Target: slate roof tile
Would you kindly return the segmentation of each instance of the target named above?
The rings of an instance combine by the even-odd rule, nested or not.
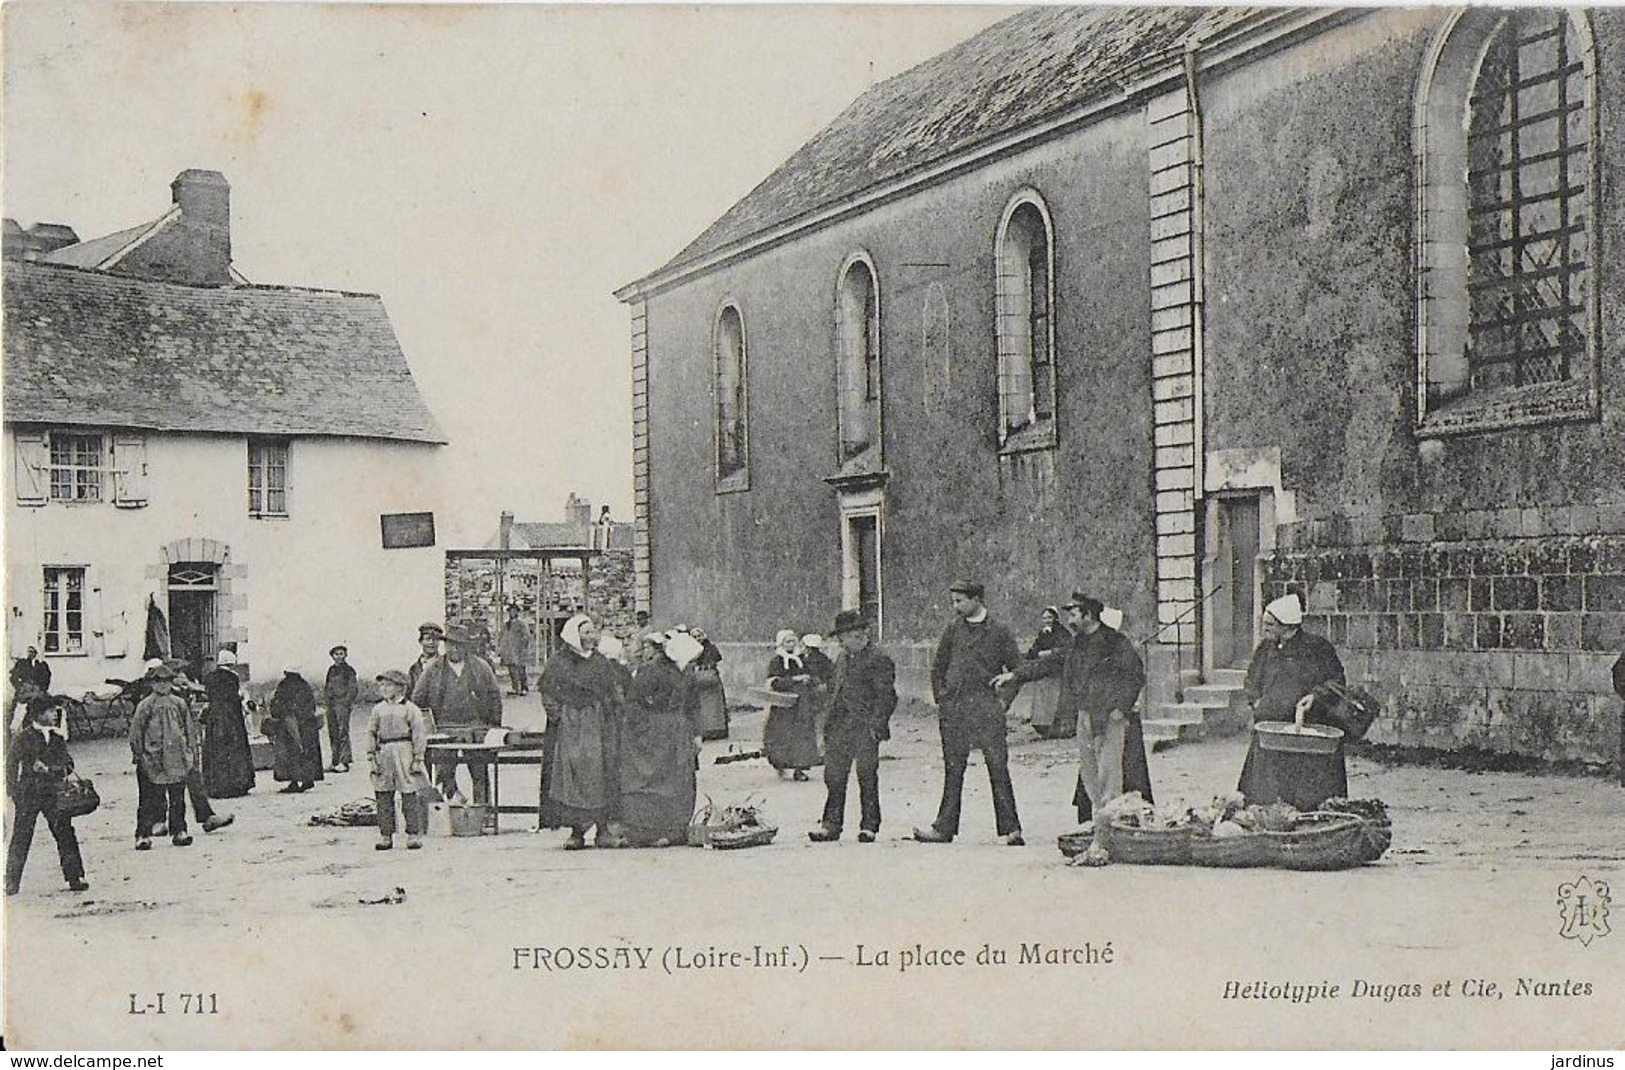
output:
[[[1256,14],[1261,9],[1230,7],[1046,7],[1027,9],[997,23],[959,45],[871,88],[654,275],[677,269],[762,232],[797,219],[979,145],[1036,124],[1087,101],[1116,91],[1120,83],[1153,62],[1169,59],[1190,40],[1202,38]]]

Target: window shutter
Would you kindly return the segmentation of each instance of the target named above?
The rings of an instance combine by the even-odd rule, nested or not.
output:
[[[127,617],[125,610],[110,614],[107,610],[104,590],[99,585],[94,588],[94,605],[96,614],[97,628],[101,632],[103,656],[109,658],[121,658],[127,655],[126,633],[125,624]]]
[[[147,505],[147,458],[145,437],[140,435],[117,435],[114,440],[113,473],[115,504],[121,508],[136,508]]]
[[[47,435],[42,432],[18,432],[13,433],[14,461],[14,479],[18,504],[25,506],[43,506],[48,498],[50,449]]]

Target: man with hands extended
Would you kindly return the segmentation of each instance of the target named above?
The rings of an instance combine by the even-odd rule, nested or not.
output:
[[[1109,860],[1104,843],[1107,822],[1100,814],[1101,807],[1123,793],[1124,750],[1132,708],[1144,684],[1143,664],[1128,638],[1101,622],[1102,602],[1077,591],[1065,608],[1074,636],[1061,665],[1062,689],[1058,714],[1077,715],[1080,762],[1079,776],[1096,815],[1094,843],[1079,864],[1100,865]],[[995,687],[1031,680],[1056,671],[1054,659],[1041,659],[1023,664],[994,678]]]
[[[858,610],[844,610],[838,613],[831,631],[842,649],[836,664],[826,713],[824,778],[828,793],[821,824],[807,834],[814,843],[836,841],[842,833],[848,780],[852,767],[856,766],[860,806],[859,843],[874,843],[881,821],[879,794],[879,742],[890,738],[889,720],[897,704],[894,662],[872,645],[869,624]]]

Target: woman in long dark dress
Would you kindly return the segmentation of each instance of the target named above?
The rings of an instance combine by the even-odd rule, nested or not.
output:
[[[235,673],[236,657],[231,650],[221,650],[217,658],[217,667],[206,675],[203,681],[208,703],[204,719],[205,731],[202,774],[207,795],[212,798],[226,798],[244,796],[255,786],[255,773],[244,714],[239,679]]]
[[[580,613],[567,621],[560,634],[566,646],[551,657],[543,669],[538,688],[546,714],[548,743],[544,751],[543,824],[552,827],[568,826],[571,831],[563,846],[569,851],[586,847],[586,832],[596,827],[598,845],[610,845],[617,839],[608,826],[616,816],[619,736],[622,696],[617,670],[597,649],[599,630],[593,619]]]
[[[295,669],[288,669],[276,688],[270,701],[265,727],[274,744],[273,776],[276,781],[289,784],[282,793],[296,793],[308,790],[324,778],[316,700],[313,689]]]
[[[685,667],[700,654],[701,644],[680,632],[663,638],[655,632],[644,637],[643,657],[635,673],[625,705],[619,763],[620,811],[621,829],[627,843],[633,846],[666,846],[683,844],[696,801],[696,765],[701,732],[690,699],[695,684]]]
[[[1294,722],[1300,701],[1307,706],[1303,722],[1342,728],[1331,714],[1336,702],[1320,685],[1345,683],[1344,669],[1330,641],[1302,630],[1302,605],[1295,594],[1278,598],[1265,607],[1264,622],[1265,639],[1254,652],[1243,688],[1253,707],[1253,722]],[[1251,804],[1284,801],[1304,812],[1314,809],[1327,799],[1348,795],[1347,773],[1342,740],[1329,755],[1263,750],[1254,732],[1237,787]]]
[[[788,770],[798,782],[808,780],[806,770],[818,762],[819,756],[814,718],[814,705],[818,682],[807,669],[804,659],[798,654],[799,636],[794,630],[784,629],[776,637],[776,650],[767,667],[767,685],[769,690],[798,695],[795,705],[773,706],[770,710],[764,728],[764,751],[771,765],[783,776]]]
[[[701,738],[707,740],[726,739],[729,733],[729,716],[727,710],[726,694],[719,667],[724,656],[702,630],[696,628],[688,632],[701,648],[688,672],[694,683],[689,700],[699,725]]]

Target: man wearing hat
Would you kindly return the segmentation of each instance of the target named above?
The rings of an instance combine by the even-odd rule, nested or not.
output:
[[[1087,803],[1091,813],[1125,792],[1125,769],[1133,759],[1126,755],[1131,726],[1137,723],[1134,705],[1145,683],[1143,664],[1131,641],[1102,620],[1106,607],[1098,600],[1078,590],[1065,607],[1073,636],[1062,659],[1051,658],[1028,661],[995,681],[1000,686],[1011,682],[1024,683],[1059,671],[1063,677],[1056,719],[1074,718],[1078,725],[1080,790],[1073,799],[1080,809]],[[1104,823],[1099,823],[1090,862],[1107,861]],[[1144,770],[1143,735],[1134,731],[1135,746],[1139,748],[1137,769]],[[1132,788],[1149,800],[1149,771]]]
[[[359,692],[356,670],[347,661],[347,647],[339,643],[329,650],[333,664],[328,668],[324,682],[323,695],[333,772],[348,772],[353,760],[350,734],[351,713]]]
[[[820,825],[808,834],[813,842],[830,842],[839,838],[843,827],[848,778],[855,764],[858,779],[860,810],[859,843],[873,843],[881,823],[878,742],[890,738],[889,721],[897,703],[894,661],[872,646],[868,623],[857,609],[839,611],[830,634],[838,640],[842,651],[835,665],[825,724],[825,782],[828,793]]]
[[[932,695],[939,708],[939,720],[944,766],[943,794],[937,817],[930,829],[914,829],[914,840],[930,843],[949,843],[958,833],[964,775],[971,749],[981,749],[992,787],[997,834],[1004,845],[1024,845],[1009,771],[1004,704],[994,692],[993,679],[1021,665],[1021,654],[1010,629],[990,618],[983,602],[984,587],[978,582],[960,579],[948,588],[956,617],[938,642],[931,669]]]
[[[462,628],[447,630],[442,642],[444,653],[427,664],[414,685],[410,701],[432,715],[437,730],[461,730],[471,738],[480,728],[500,727],[502,720],[502,700],[500,686],[493,671],[485,661],[471,652],[476,638]],[[482,806],[488,799],[487,765],[483,762],[469,761],[468,766],[473,785],[473,802]],[[455,793],[457,761],[447,760],[436,763],[436,776],[442,791],[449,795]]]
[[[1344,684],[1344,669],[1330,641],[1302,630],[1303,610],[1297,594],[1288,594],[1267,604],[1263,620],[1265,638],[1253,655],[1243,689],[1252,706],[1254,722],[1293,722],[1298,703],[1326,683]],[[1255,733],[1241,775],[1238,788],[1250,803],[1287,802],[1301,810],[1313,809],[1328,798],[1347,795],[1347,774],[1341,742],[1331,755],[1299,754],[1260,750]],[[1307,723],[1334,724],[1326,712],[1333,703],[1316,700],[1304,716]]]

